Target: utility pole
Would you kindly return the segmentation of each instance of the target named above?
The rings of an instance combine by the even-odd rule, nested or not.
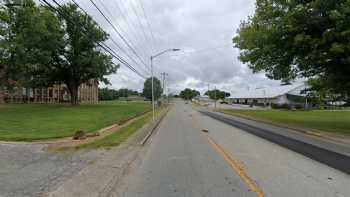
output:
[[[167,88],[167,95],[168,105],[170,103],[169,98],[169,96],[170,88]]]
[[[153,65],[153,56],[150,57],[151,63],[151,80],[152,96],[152,119],[154,123],[155,120],[155,110],[154,95],[154,80]]]
[[[217,102],[216,97],[216,85],[214,88],[214,109],[216,109],[216,100]]]
[[[153,59],[167,52],[175,51],[179,51],[181,49],[169,49],[165,50],[150,57],[151,65],[151,73],[152,89],[152,111],[153,123],[155,120],[155,111],[154,94],[154,81],[153,64]]]
[[[164,95],[165,89],[165,77],[168,76],[168,73],[162,72],[164,73],[160,73],[162,77],[162,84],[163,82],[162,86],[164,88],[162,90]]]

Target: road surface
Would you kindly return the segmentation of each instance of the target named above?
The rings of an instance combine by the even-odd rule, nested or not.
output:
[[[128,186],[124,196],[129,197],[141,196],[146,197],[182,196],[187,197],[240,196],[269,196],[284,197],[325,196],[348,197],[350,193],[350,176],[342,172],[297,153],[253,135],[249,133],[201,114],[192,108],[191,105],[178,102],[160,124],[155,134],[152,138],[147,151],[140,166],[130,174],[126,181]]]
[[[75,152],[49,152],[44,150],[45,146],[40,144],[14,143],[3,144],[3,142],[0,146],[0,197],[36,197],[45,196],[50,191],[55,189],[59,185],[72,177],[91,162],[96,160],[102,156],[100,151],[95,151],[83,152],[79,151]]]

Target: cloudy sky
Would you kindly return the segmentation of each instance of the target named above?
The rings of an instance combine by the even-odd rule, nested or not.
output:
[[[264,73],[254,74],[243,64],[237,58],[239,53],[238,49],[233,48],[232,40],[241,21],[254,13],[254,0],[133,0],[94,0],[95,3],[110,20],[128,44],[124,41],[106,20],[102,16],[89,0],[76,0],[100,25],[103,29],[107,31],[120,48],[111,41],[106,42],[110,47],[114,49],[141,73],[149,77],[150,55],[171,48],[178,48],[182,51],[167,53],[155,59],[154,64],[156,76],[160,79],[160,73],[167,72],[166,85],[172,92],[176,92],[187,87],[194,88],[202,92],[208,90],[208,83],[210,89],[215,87],[231,92],[243,91],[250,89],[279,85],[279,81],[273,81],[265,78]],[[123,87],[142,90],[144,80],[124,66],[122,64],[117,74],[109,76],[112,85],[108,87],[119,89]]]

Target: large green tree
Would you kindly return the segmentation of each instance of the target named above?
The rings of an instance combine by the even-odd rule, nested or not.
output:
[[[38,6],[31,0],[5,0],[0,9],[0,81],[2,86],[18,85],[23,86],[46,86],[57,83],[66,85],[70,93],[72,105],[78,104],[78,89],[81,84],[99,81],[107,83],[106,75],[116,72],[118,67],[112,63],[112,58],[101,51],[97,43],[108,40],[108,34],[99,28],[96,22],[89,16],[79,11],[75,5],[71,4],[67,4],[59,8],[59,13],[54,14],[49,8],[42,6]]]
[[[44,7],[38,6],[31,0],[6,0],[1,3],[0,14],[0,91],[5,87],[10,88],[15,85],[24,86],[34,85],[31,83],[36,81],[33,76],[39,74],[35,72],[44,65],[51,65],[53,59],[57,58],[64,43],[62,42],[64,34],[60,23],[55,15],[51,11]]]
[[[269,78],[288,82],[298,77],[316,78],[322,81],[321,84],[335,92],[349,95],[350,91],[350,0],[309,0],[305,1],[295,0],[257,0],[255,14],[242,23],[238,31],[238,35],[232,40],[241,51],[239,59],[247,64],[254,72],[265,71]]]
[[[99,47],[98,43],[106,41],[108,38],[108,34],[99,28],[96,22],[88,15],[79,11],[76,5],[68,3],[59,8],[60,12],[57,16],[61,22],[65,33],[64,46],[60,58],[54,61],[55,63],[43,68],[43,70],[46,75],[48,80],[57,83],[65,83],[71,95],[71,102],[74,106],[79,103],[78,96],[78,89],[81,84],[86,83],[88,84],[92,81],[97,81],[106,83],[110,83],[105,76],[116,72],[119,66],[112,63],[112,57],[103,52]]]
[[[185,89],[184,90],[180,92],[180,97],[185,100],[191,100],[195,97],[201,94],[200,93],[200,92],[196,90],[192,90],[192,89],[187,88]]]
[[[152,78],[150,77],[149,79],[148,77],[144,83],[144,86],[142,94],[145,97],[150,100],[152,100]],[[162,90],[161,83],[159,79],[155,77],[154,77],[153,81],[154,85],[154,99],[157,100],[159,99],[163,91]]]
[[[230,93],[216,89],[217,90],[212,90],[205,92],[205,95],[209,96],[210,99],[214,100],[225,99],[225,98],[230,96]]]

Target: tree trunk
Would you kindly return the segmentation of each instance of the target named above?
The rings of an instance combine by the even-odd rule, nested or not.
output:
[[[69,82],[68,89],[70,93],[70,101],[73,106],[78,105],[79,105],[78,94],[79,85],[77,83],[71,82],[70,84]]]
[[[0,104],[4,103],[4,99],[5,95],[4,97],[4,92],[0,87]]]

